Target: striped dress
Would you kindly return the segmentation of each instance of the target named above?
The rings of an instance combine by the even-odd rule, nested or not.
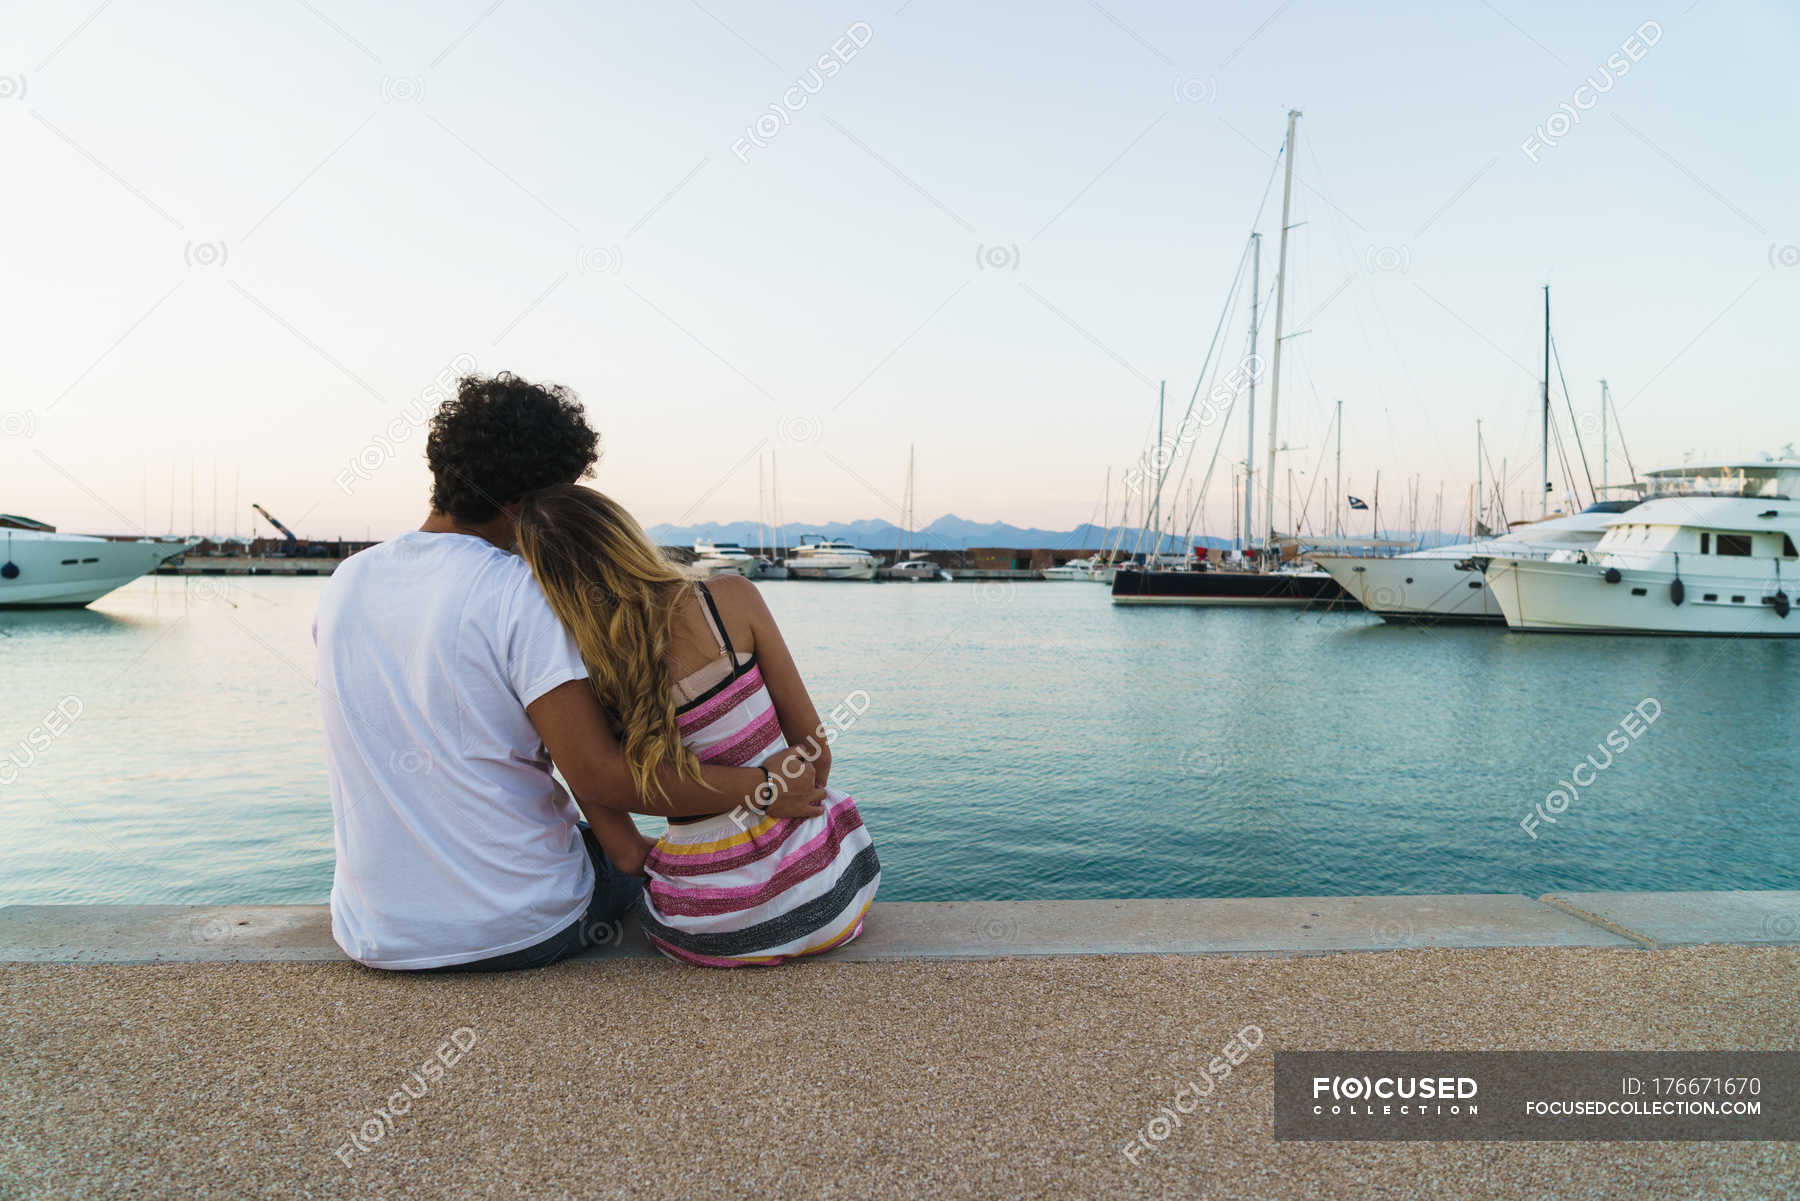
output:
[[[823,816],[804,819],[764,818],[745,806],[724,815],[673,821],[646,859],[648,880],[641,906],[642,927],[656,949],[679,961],[717,967],[778,964],[789,958],[820,953],[857,938],[880,881],[877,855],[851,796],[829,788]],[[727,676],[678,708],[683,741],[703,764],[738,766],[759,764],[783,752],[787,743],[753,653],[740,656],[733,649],[708,589],[697,583],[706,616],[731,668]]]

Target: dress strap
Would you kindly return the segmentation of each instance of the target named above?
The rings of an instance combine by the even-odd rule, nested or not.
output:
[[[737,667],[736,654],[710,591],[704,582],[696,581],[696,586],[704,602],[706,620],[735,674]]]

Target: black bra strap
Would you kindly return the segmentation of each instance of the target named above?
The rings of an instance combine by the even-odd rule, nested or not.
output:
[[[714,631],[735,675],[737,668],[736,655],[724,623],[710,592],[705,583],[696,581],[696,586],[710,615]]]

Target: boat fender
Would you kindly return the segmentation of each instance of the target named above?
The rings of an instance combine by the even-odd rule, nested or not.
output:
[[[1679,576],[1679,555],[1677,551],[1674,556],[1676,575],[1670,586],[1670,598],[1672,603],[1678,607],[1682,604],[1685,598],[1685,586]]]
[[[1616,584],[1622,581],[1622,573],[1615,567],[1608,567],[1603,574],[1605,582],[1612,584]]]
[[[1784,591],[1777,590],[1772,599],[1772,606],[1778,617],[1785,619],[1790,610],[1790,600]]]
[[[2,566],[0,566],[0,578],[4,578],[8,580],[15,579],[20,575],[20,568],[13,562],[9,560]]]

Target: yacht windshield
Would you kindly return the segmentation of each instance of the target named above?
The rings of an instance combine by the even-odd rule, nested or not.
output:
[[[1677,496],[1707,496],[1770,499],[1787,499],[1789,486],[1800,469],[1774,466],[1704,467],[1672,469],[1651,474],[1651,498]]]

